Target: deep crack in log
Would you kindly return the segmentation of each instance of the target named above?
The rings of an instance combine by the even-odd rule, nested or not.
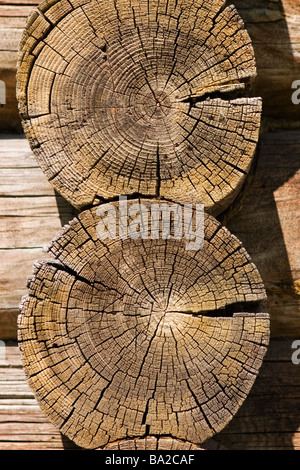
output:
[[[192,201],[204,204],[209,213],[216,215],[225,210],[235,198],[249,171],[258,140],[261,114],[261,98],[240,97],[256,74],[254,54],[250,39],[241,19],[232,5],[226,7],[224,0],[101,0],[48,0],[41,3],[37,12],[30,17],[20,47],[17,80],[17,95],[24,129],[38,162],[55,189],[77,208],[86,208],[99,200],[107,201],[121,194],[159,197],[183,203]]]
[[[162,239],[162,223],[158,239],[151,239],[150,227],[147,239],[120,238],[100,240],[97,231],[100,219],[97,207],[83,212],[66,226],[49,245],[48,250],[55,260],[38,262],[28,283],[29,295],[23,299],[19,321],[19,341],[28,382],[43,410],[65,435],[83,448],[99,448],[118,440],[149,436],[167,436],[199,445],[223,429],[237,411],[247,396],[254,382],[265,354],[269,336],[269,316],[257,304],[265,300],[265,292],[259,273],[239,240],[211,216],[204,215],[204,246],[197,251],[187,250],[184,239],[175,239],[173,228],[168,239]],[[140,203],[149,209],[154,200],[141,199]],[[114,201],[117,217],[119,221],[119,205]]]

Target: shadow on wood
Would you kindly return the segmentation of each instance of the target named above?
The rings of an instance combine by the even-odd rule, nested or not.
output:
[[[298,372],[299,365],[294,365],[291,360],[292,348],[291,350],[292,341],[282,340],[272,340],[262,367],[255,383],[247,399],[229,425],[215,439],[229,450],[292,450],[300,447],[300,410],[296,391],[300,386],[300,376]]]
[[[79,446],[78,446],[72,441],[61,433],[60,432],[62,444],[64,450],[85,450],[85,449]]]
[[[299,6],[296,0],[271,1],[267,0],[235,0],[234,3],[244,21],[253,42],[258,70],[258,77],[253,89],[253,96],[263,96],[265,116],[299,119],[297,115],[297,107],[291,103],[291,85],[293,80],[299,79],[300,71],[300,64],[296,62],[293,51],[293,47],[296,53],[299,41]],[[18,113],[17,102],[15,94],[16,84],[16,68],[17,52],[22,30],[25,26],[27,15],[40,3],[35,0],[27,0],[21,4],[15,0],[10,0],[1,5],[0,26],[1,35],[0,46],[0,79],[5,82],[7,90],[6,98],[7,104],[0,108],[0,129],[20,132],[21,125]],[[288,14],[290,25],[290,33],[286,19]]]
[[[299,266],[297,245],[299,233],[299,178],[298,173],[300,157],[300,133],[293,131],[285,132],[269,132],[261,137],[256,165],[242,193],[236,202],[223,217],[222,221],[244,244],[262,276],[268,294],[268,311],[270,315],[272,336],[300,336],[299,311]]]
[[[78,213],[78,211],[70,204],[56,191],[54,191],[56,200],[57,208],[59,215],[62,227],[66,224],[70,222]]]
[[[252,88],[252,95],[263,97],[263,115],[270,118],[298,120],[299,127],[299,110],[292,102],[292,83],[300,77],[299,42],[299,23],[300,7],[298,0],[279,0],[275,1],[265,0],[235,0],[234,3],[244,22],[252,41],[255,53],[258,74]]]

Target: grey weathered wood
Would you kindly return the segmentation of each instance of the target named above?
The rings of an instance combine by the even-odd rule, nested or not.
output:
[[[260,97],[247,98],[247,88],[256,76],[254,53],[249,36],[240,17],[233,5],[226,6],[222,0],[190,1],[143,0],[126,2],[84,0],[80,2],[57,1],[53,3],[43,2],[29,18],[22,39],[18,58],[17,95],[23,128],[39,164],[54,188],[75,207],[80,209],[121,194],[160,197],[182,203],[202,203],[211,215],[221,214],[235,199],[250,169],[259,135],[262,106]]]
[[[288,250],[284,251],[284,244],[281,242],[279,226],[277,223],[275,236],[272,242],[275,246],[276,241],[280,240],[280,249],[276,251],[269,248],[266,258],[261,245],[256,252],[255,240],[259,239],[254,237],[259,235],[259,230],[255,233],[251,231],[251,223],[253,223],[255,217],[254,210],[251,214],[250,221],[246,223],[243,221],[242,225],[238,224],[234,217],[239,217],[238,211],[233,217],[233,222],[232,227],[236,227],[242,234],[242,238],[246,232],[245,238],[247,247],[247,240],[252,236],[253,243],[251,247],[258,262],[259,266],[265,267],[263,276],[268,280],[268,292],[271,299],[271,308],[274,313],[275,325],[273,327],[273,334],[277,334],[280,332],[297,332],[297,310],[298,306],[296,293],[299,292],[299,287],[297,271],[297,267],[299,263],[297,259],[295,247],[297,241],[288,230],[290,214],[295,214],[297,207],[294,196],[291,192],[295,193],[297,181],[295,177],[295,173],[291,174],[291,178],[287,178],[288,172],[288,168],[284,167],[283,171],[285,176],[282,181],[281,176],[277,180],[274,174],[275,183],[271,186],[277,190],[281,186],[283,186],[282,190],[276,192],[274,201],[278,210],[277,212],[278,220],[282,228],[283,236]],[[266,445],[272,447],[269,441],[274,437],[272,443],[273,447],[280,447],[278,446],[288,447],[289,443],[286,442],[279,433],[274,432],[276,424],[278,424],[278,418],[272,420],[271,413],[273,410],[273,403],[270,408],[266,407],[266,412],[270,414],[269,418],[270,428],[266,424],[261,435],[257,434],[256,446],[262,446]],[[271,8],[264,11],[256,12],[251,19],[251,11],[247,10],[249,15],[248,20],[250,24],[254,20],[269,25],[271,29],[274,25],[282,24],[282,18],[275,12]],[[295,443],[298,438],[297,431],[293,432],[297,427],[298,417],[294,415],[296,418],[290,418],[290,425],[287,424],[287,420],[280,421],[281,425],[287,427],[286,435],[291,436],[291,442],[293,437]],[[259,178],[258,185],[253,188],[252,196],[255,196],[255,191],[257,191],[257,200],[255,204],[258,204],[259,198],[264,200],[265,191],[265,183]],[[25,235],[31,243],[34,238],[34,232],[30,228],[34,220],[29,217],[22,227]],[[238,431],[234,430],[232,434],[233,438],[229,437],[227,442],[238,447],[250,445],[245,440],[239,441]],[[268,188],[268,196],[265,200],[266,204],[261,214],[261,219],[266,220],[265,216],[270,214],[270,208],[272,209],[272,201],[270,197],[270,188]],[[17,208],[16,199],[8,206],[8,210],[19,212],[20,215],[24,216],[24,211]],[[274,92],[274,83],[281,92],[279,76],[274,73],[274,77],[272,89]],[[289,96],[287,86],[292,75],[285,75],[285,98]],[[276,218],[273,210],[271,210],[272,215],[270,224],[267,224],[266,231],[270,233],[270,227],[275,227],[272,223]],[[272,67],[272,61],[265,61],[265,70],[270,77],[272,73],[268,66]],[[268,163],[259,168],[261,172],[271,171],[273,167]],[[8,233],[14,233],[14,222],[7,222]],[[281,372],[279,368],[275,368],[269,373],[279,376]],[[17,247],[21,239],[20,234],[15,233],[15,239]],[[287,58],[286,51],[288,51],[288,46],[281,49],[281,54]],[[4,243],[9,242],[9,237],[2,234]],[[277,162],[285,156],[283,152],[280,156],[276,155]],[[274,146],[280,143],[280,137],[278,140],[271,138],[273,142],[277,142]],[[294,218],[294,226],[297,231],[297,219]],[[286,314],[283,319],[280,313],[283,309]],[[296,164],[292,164],[292,171],[297,169]],[[278,274],[274,281],[271,277],[272,274]],[[4,167],[7,173],[3,172],[4,176],[9,174],[7,167]],[[246,429],[250,426],[247,422],[242,429]],[[288,399],[289,403],[294,403],[294,398]],[[281,253],[280,260],[278,263],[278,251]],[[280,97],[275,103],[278,107],[278,101],[282,102]],[[278,37],[283,37],[277,34],[277,29],[273,28]],[[289,18],[291,24],[293,24],[294,19]],[[285,142],[283,137],[282,142],[286,145],[289,141]],[[297,51],[294,46],[293,51],[296,55]],[[279,399],[284,401],[284,394]],[[270,163],[273,156],[269,155]],[[39,204],[34,209],[39,210]],[[296,107],[292,107],[293,111],[296,111]],[[295,382],[291,387],[291,391],[295,385]],[[285,351],[285,359],[287,356],[287,351]],[[262,91],[266,92],[262,85]],[[284,187],[280,182],[284,181]],[[270,273],[270,265],[272,265],[272,269]],[[275,305],[279,298],[279,304]],[[272,60],[277,53],[273,54]],[[296,157],[298,151],[296,146]],[[22,189],[20,195],[24,194]],[[282,254],[285,255],[282,261]],[[268,383],[265,383],[265,390]],[[295,9],[295,18],[297,13]],[[294,146],[295,141],[292,138]],[[283,406],[288,405],[285,402]],[[296,160],[295,156],[292,161]],[[271,264],[270,260],[274,261]],[[294,32],[297,31],[295,27]],[[262,60],[261,65],[264,64]],[[40,188],[39,191],[44,190]],[[294,328],[296,324],[296,331]],[[284,64],[284,59],[282,63]],[[273,113],[275,108],[273,108]],[[26,174],[26,172],[21,174]]]
[[[263,98],[264,106],[264,116],[281,121],[283,126],[288,124],[284,121],[289,120],[291,126],[299,126],[299,109],[291,101],[292,90],[292,83],[300,78],[300,31],[299,27],[300,9],[300,4],[298,0],[235,0],[235,4],[245,23],[253,44],[256,58],[258,75],[251,92],[256,96],[258,92]]]
[[[0,0],[0,80],[4,81],[6,88],[6,104],[0,107],[0,129],[12,131],[20,131],[21,127],[16,96],[16,75],[17,53],[23,30],[25,26],[28,16],[39,2],[36,0],[22,0],[22,2],[15,0]]]
[[[36,263],[33,275],[28,284],[28,294],[22,302],[18,336],[28,381],[42,409],[64,434],[82,447],[97,448],[129,436],[167,435],[199,445],[223,429],[245,400],[257,375],[269,341],[269,317],[258,303],[266,298],[260,276],[244,248],[234,236],[211,216],[204,216],[204,242],[202,248],[191,252],[185,249],[185,241],[174,238],[173,232],[168,240],[150,238],[150,231],[145,239],[99,239],[95,230],[101,219],[96,208],[80,212],[49,244],[49,261]],[[154,199],[140,199],[141,204],[149,211]],[[116,207],[118,220],[118,202],[110,202]],[[109,209],[105,203],[102,210]]]
[[[57,195],[40,170],[30,150],[26,139],[10,135],[0,135],[0,251],[1,255],[0,272],[0,339],[16,338],[18,308],[21,298],[26,292],[26,280],[32,269],[32,265],[35,259],[44,258],[43,248],[60,228],[62,224],[71,219],[75,211]]]
[[[237,203],[226,215],[223,221],[227,227],[241,239],[248,250],[260,272],[266,288],[268,297],[268,306],[271,317],[271,335],[276,336],[300,336],[299,298],[300,288],[300,240],[299,236],[300,218],[300,173],[299,169],[300,153],[300,131],[279,131],[264,134],[261,139],[256,169]]]

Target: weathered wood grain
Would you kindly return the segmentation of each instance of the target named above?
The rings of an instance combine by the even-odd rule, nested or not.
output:
[[[255,53],[258,75],[252,87],[252,95],[263,97],[263,116],[284,120],[299,120],[299,110],[292,102],[291,97],[292,91],[291,87],[294,80],[299,80],[300,72],[300,35],[299,26],[300,10],[298,0],[236,0],[234,4],[243,20],[251,38]],[[26,24],[26,17],[20,17],[11,10],[12,14],[7,25],[7,16],[0,17],[1,40],[0,63],[0,80],[4,80],[7,86],[7,106],[0,108],[0,129],[15,129],[21,127],[17,106],[16,93],[16,74],[17,52],[23,28]],[[1,0],[0,4],[14,9],[14,3],[18,9],[18,2],[14,0]],[[22,6],[31,5],[33,10],[39,3],[39,1],[22,1]]]
[[[289,340],[275,340],[271,343],[259,376],[250,393],[249,398],[226,429],[219,434],[218,441],[228,448],[239,450],[261,450],[265,449],[272,450],[288,450],[295,449],[300,450],[300,408],[298,391],[300,384],[299,365],[292,364],[291,358],[293,338]]]
[[[257,159],[258,163],[245,191],[245,196],[236,205],[224,222],[242,241],[259,269],[267,290],[272,336],[283,336],[300,335],[299,304],[299,235],[299,180],[300,134],[296,131],[268,132],[262,136]],[[0,146],[0,171],[13,166],[16,180],[22,188],[17,198],[12,187],[6,190],[6,196],[1,198],[0,209],[0,250],[1,254],[0,273],[1,296],[0,309],[1,314],[0,339],[16,338],[18,307],[21,297],[26,294],[26,280],[32,271],[33,261],[46,257],[42,249],[56,233],[62,225],[72,219],[75,214],[74,210],[55,193],[41,171],[36,173],[38,178],[30,187],[30,193],[22,182],[22,169],[37,165],[25,138],[17,139],[10,137],[5,140],[5,144]],[[38,189],[42,182],[49,191],[48,195],[42,196]],[[6,184],[2,177],[0,183],[0,195],[2,192],[1,183]],[[31,218],[30,226],[25,222]],[[11,266],[18,266],[12,271]]]
[[[28,21],[20,46],[17,79],[17,94],[23,127],[40,166],[55,189],[76,207],[82,209],[101,200],[106,200],[121,194],[163,197],[172,201],[203,203],[210,214],[219,214],[234,200],[250,168],[259,134],[261,110],[261,98],[246,98],[246,87],[256,75],[254,55],[250,39],[234,6],[225,7],[223,0],[171,1],[159,0],[119,1],[107,0],[100,4],[94,0],[81,2],[59,1],[50,5],[44,1]]]
[[[235,0],[235,5],[244,22],[252,40],[254,47],[258,70],[258,76],[253,89],[253,96],[262,96],[264,103],[264,112],[267,116],[295,119],[299,120],[297,108],[291,101],[291,85],[293,81],[299,79],[299,18],[300,14],[298,0],[285,0],[279,1],[259,0]],[[0,19],[2,45],[0,53],[0,79],[4,79],[9,89],[8,104],[5,109],[0,108],[1,126],[9,124],[13,127],[20,124],[15,96],[16,55],[21,35],[21,28],[25,28],[26,16],[19,17],[16,4],[16,12],[9,17],[10,26],[7,23],[8,19],[5,13]],[[14,8],[14,0],[8,2],[2,0],[0,5],[5,5],[10,8]],[[36,1],[28,2],[23,1],[21,5],[30,5],[34,8],[39,3]],[[10,35],[9,46],[4,42]],[[10,113],[9,122],[3,118],[5,113],[7,118]]]
[[[18,105],[16,97],[16,75],[17,53],[24,28],[29,14],[35,9],[39,2],[37,1],[25,0],[21,2],[17,0],[0,0],[0,80],[4,82],[6,90],[6,105],[0,105],[0,129],[10,131],[21,131],[21,124],[18,109]]]
[[[300,386],[299,381],[298,366],[291,364],[291,346],[293,338],[283,340],[272,339],[259,374],[249,395],[239,411],[225,429],[213,439],[206,441],[204,448],[238,450],[300,450],[300,411],[299,395],[295,392]],[[8,343],[7,348],[6,363],[0,365],[0,383],[8,382],[4,392],[5,396],[14,397],[14,384],[12,378],[17,382],[19,387],[23,384],[25,393],[31,394],[26,403],[20,397],[16,397],[12,400],[5,398],[0,393],[0,450],[23,450],[68,449],[81,450],[76,445],[63,436],[41,411],[32,393],[26,383],[25,377],[18,348],[15,343]]]
[[[300,260],[299,256],[300,252],[300,173],[299,169],[300,155],[300,134],[296,131],[279,131],[265,134],[261,140],[256,169],[244,190],[236,206],[230,209],[223,220],[224,224],[239,237],[246,247],[259,270],[265,285],[268,297],[268,308],[271,315],[271,334],[275,336],[300,336],[300,325],[299,320],[300,302]]]
[[[40,170],[25,138],[8,135],[0,135],[0,253],[1,257],[0,268],[0,339],[16,338],[18,307],[22,296],[26,294],[26,279],[31,271],[34,260],[45,258],[43,248],[61,227],[65,223],[72,219],[75,214],[73,208],[63,201],[61,197],[57,195]]]
[[[300,78],[300,4],[298,0],[235,0],[235,4],[246,25],[248,31],[251,38],[255,53],[258,74],[252,88],[253,96],[261,96],[263,100],[263,116],[281,121],[281,126],[288,125],[300,127],[299,108],[292,101],[292,83]]]
[[[297,333],[298,316],[299,306],[297,294],[299,295],[299,276],[295,277],[299,263],[295,246],[297,246],[297,239],[298,220],[295,216],[297,209],[294,196],[298,186],[298,181],[296,177],[297,164],[293,163],[291,177],[284,180],[289,171],[288,165],[284,165],[280,168],[279,175],[273,174],[274,179],[273,184],[267,184],[268,193],[266,199],[265,184],[260,182],[254,189],[258,190],[256,204],[258,204],[259,195],[264,200],[265,204],[263,211],[265,220],[269,220],[265,227],[265,233],[272,233],[271,241],[273,248],[266,252],[266,256],[262,254],[262,245],[256,250],[259,238],[259,230],[262,226],[254,233],[251,224],[255,219],[255,213],[251,213],[250,219],[247,223],[243,220],[241,226],[234,217],[239,217],[238,211],[232,217],[233,227],[237,226],[246,240],[250,233],[253,242],[251,247],[261,266],[272,265],[272,269],[265,269],[263,276],[270,280],[267,287],[271,307],[274,312],[275,323],[272,322],[273,334],[292,333]],[[267,93],[279,111],[278,103],[280,103],[282,114],[286,113],[290,77],[298,78],[295,73],[291,74],[289,68],[284,66],[287,57],[293,61],[297,55],[297,46],[293,45],[292,54],[283,40],[279,47],[277,43],[275,48],[270,47],[267,55],[262,54],[263,60],[259,66],[259,75],[262,82],[262,94]],[[257,440],[246,442],[249,436],[239,441],[239,430],[234,429],[231,436],[227,437],[227,444],[239,448],[245,448],[253,446],[264,448],[288,448],[299,441],[297,431],[299,422],[297,413],[287,420],[276,410],[276,418],[274,419],[275,404],[265,408],[268,418],[268,423],[264,422],[264,426],[261,434],[253,432]],[[256,22],[267,24],[271,31],[273,24],[286,24],[284,17],[280,17],[273,7],[281,2],[270,2],[271,8],[266,9],[262,8],[255,12],[255,21],[251,16],[252,11],[248,8],[249,24]],[[285,403],[286,394],[292,395],[293,387],[297,386],[296,382],[289,388],[285,388],[285,394],[280,395],[279,388],[272,390],[277,392],[280,400],[280,405],[284,410],[295,405],[294,399],[287,398]],[[273,64],[277,54],[282,59],[282,69],[285,81],[284,98],[282,92],[282,78],[278,76],[277,69],[269,69]],[[31,246],[34,239],[34,231],[30,228],[35,219],[31,221],[29,216],[23,227],[25,237]],[[17,248],[21,239],[20,233],[15,229],[13,221],[7,222],[8,231],[12,234]],[[273,139],[277,146],[281,144],[292,146],[297,155],[298,150],[292,137],[292,143],[288,140]],[[24,217],[24,211],[10,200],[9,211],[19,211],[20,216]],[[274,376],[283,377],[280,367],[272,369],[272,381]],[[273,167],[269,164],[261,166],[260,171],[270,173]],[[270,89],[264,89],[265,77],[272,77]],[[23,398],[17,397],[18,393],[22,393],[22,387],[16,387],[16,398],[26,402],[26,392]],[[242,424],[242,429],[244,433],[248,431],[250,420],[247,415],[248,421]],[[2,234],[4,245],[9,243],[9,238],[4,230]],[[297,117],[296,106],[290,106],[295,114],[289,112],[289,117]],[[278,432],[278,422],[280,423],[279,429],[285,428],[285,438]],[[19,195],[23,193],[29,185],[24,178],[24,186]],[[282,31],[282,26],[278,26],[277,39]],[[263,38],[266,44],[269,39],[270,34]],[[250,413],[251,417],[255,416],[255,410],[251,409]],[[285,154],[279,152],[282,163]],[[11,173],[5,168],[4,177]],[[275,283],[270,279],[275,272]],[[251,32],[258,33],[259,29],[254,28]],[[256,422],[258,428],[261,423],[260,418]],[[9,186],[5,196],[9,198]],[[37,212],[44,206],[36,206]],[[296,162],[295,154],[294,152],[292,162]],[[266,381],[263,389],[271,383]],[[279,162],[277,152],[274,159]],[[277,221],[275,214],[274,206],[277,210]],[[294,372],[287,367],[289,374]],[[261,398],[260,407],[264,406]],[[298,14],[295,7],[294,15]],[[293,19],[290,24],[297,22]],[[289,381],[284,377],[283,382]],[[251,194],[255,198],[255,191]],[[293,216],[291,228],[291,214]],[[282,316],[282,309],[286,316]],[[264,68],[264,77],[261,73]],[[34,191],[33,186],[29,191]],[[14,381],[9,385],[14,386]],[[294,134],[288,134],[290,138]],[[272,153],[268,158],[272,159]],[[22,175],[26,176],[26,170]],[[39,191],[44,190],[41,186]],[[253,45],[257,51],[256,44]],[[274,221],[276,222],[274,231]],[[279,245],[276,249],[275,244]],[[274,147],[272,151],[274,156]]]
[[[204,449],[185,441],[181,441],[179,440],[166,437],[159,438],[152,436],[145,438],[135,439],[120,441],[116,443],[109,444],[105,446],[103,450],[160,450],[169,450],[173,451],[184,450],[190,451],[199,450],[204,450]]]
[[[233,233],[237,235],[247,249],[259,270],[268,294],[268,310],[271,320],[271,336],[283,336],[300,335],[299,302],[299,194],[300,133],[296,131],[267,132],[262,136],[257,159],[257,164],[242,197],[223,221]],[[72,219],[75,214],[73,208],[56,195],[42,172],[36,173],[38,179],[30,185],[30,192],[22,181],[23,169],[37,165],[25,138],[17,139],[10,137],[5,140],[5,144],[0,146],[0,170],[14,167],[15,179],[23,190],[17,190],[18,196],[14,193],[16,187],[7,188],[4,180],[0,178],[0,195],[2,191],[2,183],[6,188],[6,196],[0,198],[0,250],[1,254],[0,273],[0,310],[1,314],[0,339],[16,339],[18,307],[21,297],[27,293],[26,280],[32,271],[34,260],[46,258],[42,249],[56,233],[62,225]],[[42,183],[49,193],[42,196],[39,190]],[[11,266],[18,266],[12,271]],[[30,225],[26,222],[29,217]]]
[[[29,295],[23,299],[19,321],[19,341],[28,381],[43,410],[65,435],[82,447],[97,448],[121,439],[151,435],[169,435],[198,445],[224,428],[241,405],[252,387],[267,347],[269,335],[269,317],[258,304],[265,299],[265,291],[259,274],[240,242],[211,216],[205,215],[203,248],[193,251],[186,249],[184,239],[176,239],[172,229],[169,239],[162,239],[162,227],[158,239],[150,239],[152,226],[145,230],[143,238],[121,237],[100,239],[97,230],[101,220],[97,207],[81,213],[62,230],[49,245],[48,250],[55,260],[36,263],[33,275],[28,282]],[[139,210],[152,210],[154,201],[141,198]],[[103,205],[102,212],[114,207],[119,221],[119,202]]]

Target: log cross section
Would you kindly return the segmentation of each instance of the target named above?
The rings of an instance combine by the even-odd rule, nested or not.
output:
[[[256,75],[254,54],[250,38],[234,6],[226,6],[224,0],[45,0],[30,18],[24,32],[18,60],[17,91],[20,112],[24,129],[38,162],[55,189],[77,208],[81,209],[122,194],[159,197],[184,203],[194,202],[203,203],[210,214],[216,215],[225,210],[234,200],[250,168],[259,135],[261,111],[261,98],[246,98],[246,89]]]
[[[222,429],[231,419],[247,396],[254,382],[266,351],[269,335],[269,318],[261,309],[260,302],[265,299],[265,292],[260,276],[240,242],[211,216],[205,215],[205,238],[203,248],[195,252],[186,250],[184,242],[171,235],[169,239],[114,239],[100,240],[97,235],[97,226],[100,218],[96,208],[81,212],[47,247],[54,260],[36,263],[33,275],[29,282],[29,295],[24,298],[19,323],[19,340],[28,380],[42,408],[59,429],[77,444],[86,448],[100,448],[117,440],[148,436],[169,436],[199,445]],[[153,200],[142,200],[144,205],[150,205]]]

